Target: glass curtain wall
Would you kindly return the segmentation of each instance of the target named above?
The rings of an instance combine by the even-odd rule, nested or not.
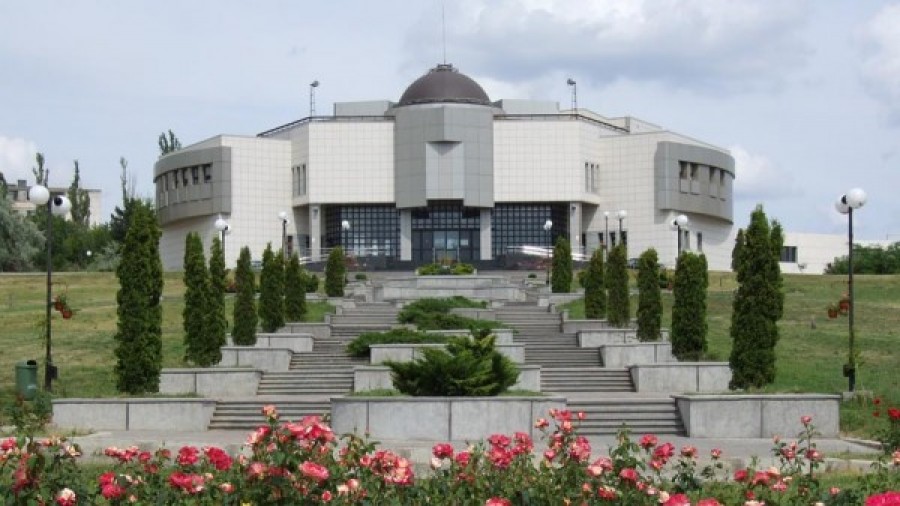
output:
[[[523,246],[534,246],[549,247],[553,245],[559,236],[568,237],[569,220],[567,203],[511,203],[495,205],[492,215],[492,258],[498,258],[508,253],[511,247],[517,249]],[[543,229],[547,220],[552,220],[552,228],[549,234]]]
[[[426,263],[450,263],[456,261],[469,263],[479,259],[480,243],[480,208],[467,208],[457,201],[430,201],[428,208],[417,208],[412,210],[412,259],[415,264],[420,265]]]
[[[342,245],[346,254],[357,256],[384,256],[394,258],[399,257],[399,212],[393,205],[345,205],[343,206],[329,206],[325,208],[325,248],[331,248]],[[345,230],[342,225],[346,221],[350,227]]]

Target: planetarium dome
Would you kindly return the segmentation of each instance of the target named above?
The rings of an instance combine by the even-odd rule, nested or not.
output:
[[[400,99],[399,106],[433,103],[458,103],[484,105],[490,105],[490,100],[481,86],[471,78],[461,73],[450,64],[439,64],[426,74],[416,80],[405,90]]]

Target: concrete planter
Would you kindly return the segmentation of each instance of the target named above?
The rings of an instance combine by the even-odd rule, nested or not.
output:
[[[732,375],[728,362],[672,362],[666,363],[633,365],[629,368],[631,376],[637,392],[703,393],[708,392],[726,392]]]
[[[375,440],[430,441],[481,441],[495,433],[512,434],[518,431],[529,433],[536,440],[541,432],[534,428],[536,418],[547,417],[550,408],[564,409],[567,401],[562,397],[532,398],[503,397],[485,398],[430,398],[336,398],[332,399],[332,425],[336,433],[355,432],[359,434],[366,432]]]
[[[330,325],[323,323],[290,322],[289,322],[285,324],[285,326],[278,330],[278,333],[295,334],[309,334],[316,338],[329,338],[331,335],[331,329]]]
[[[407,343],[401,343],[397,344],[374,344],[370,346],[370,363],[374,365],[382,364],[386,361],[409,361],[420,358],[421,354],[419,350],[426,348],[443,348],[446,346],[441,343],[423,343],[419,344]],[[524,363],[525,353],[524,345],[518,344],[495,344],[495,349],[500,353],[514,362],[518,364]]]
[[[394,301],[427,298],[461,296],[478,300],[525,300],[524,292],[517,286],[509,283],[504,277],[495,276],[467,275],[465,276],[417,276],[385,280],[383,286],[376,287],[374,295],[376,300]]]
[[[494,309],[474,308],[450,308],[450,313],[477,320],[483,320],[496,321],[496,313]]]
[[[160,376],[160,383],[159,392],[163,394],[194,394],[206,397],[219,398],[250,396],[256,395],[259,380],[262,374],[262,370],[247,368],[232,368],[216,367],[214,368],[193,368],[163,369]]]
[[[375,365],[371,366],[358,366],[354,368],[354,392],[359,392],[380,389],[394,389],[393,385],[390,368],[386,366]],[[530,365],[518,365],[520,373],[517,382],[513,385],[512,389],[519,390],[525,390],[537,392],[541,391],[541,385],[540,366]]]
[[[66,398],[53,401],[53,425],[62,428],[76,430],[143,430],[188,431],[206,431],[215,408],[215,401],[210,399],[163,398],[89,399]]]
[[[621,327],[613,327],[605,320],[572,320],[564,319],[561,324],[563,333],[576,333],[582,331],[589,331],[613,329],[621,329]],[[632,321],[625,329],[636,329],[636,322]]]
[[[284,371],[288,370],[293,353],[292,350],[285,348],[261,348],[241,346],[226,346],[221,348],[222,354],[222,359],[218,366],[221,367],[248,367],[260,369],[266,371]]]
[[[513,344],[514,334],[514,329],[502,329],[498,328],[493,330],[492,332],[495,337],[495,343],[499,345],[502,344]],[[467,329],[456,329],[454,330],[427,330],[426,333],[451,337],[470,336],[471,332]]]
[[[257,333],[257,341],[254,347],[259,348],[284,348],[289,349],[295,352],[311,352],[314,342],[314,338],[312,334],[298,333]],[[232,338],[229,336],[226,340],[228,346],[234,346]]]
[[[716,438],[770,438],[777,435],[792,438],[801,432],[802,427],[800,420],[802,416],[812,416],[812,422],[823,438],[834,438],[839,436],[839,412],[840,396],[819,394],[760,394],[756,395],[678,395],[674,396],[686,430],[689,437]]]
[[[662,362],[675,362],[676,360],[671,351],[671,343],[665,342],[645,342],[647,343],[624,344],[616,344],[606,345],[599,348],[604,367],[613,368],[618,368],[641,364],[650,364]]]
[[[576,332],[580,348],[598,348],[602,346],[616,344],[634,344],[642,342],[637,339],[637,329],[627,329],[607,328],[609,329],[589,330]],[[669,341],[669,334],[668,330],[661,330],[661,341]]]

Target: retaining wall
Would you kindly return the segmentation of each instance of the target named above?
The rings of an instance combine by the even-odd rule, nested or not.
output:
[[[732,375],[728,362],[671,362],[669,363],[645,364],[634,365],[629,367],[631,377],[637,392],[661,392],[682,393],[727,392]]]
[[[206,431],[215,409],[216,401],[209,399],[193,398],[116,398],[94,399],[67,398],[53,401],[53,424],[61,428],[76,430],[160,430],[176,432],[181,431]]]
[[[640,364],[649,364],[663,362],[675,362],[675,358],[672,354],[671,347],[671,343],[665,342],[645,342],[647,343],[623,344],[612,344],[603,346],[599,348],[604,367],[613,368],[620,368]]]
[[[262,373],[261,369],[213,367],[215,368],[175,368],[163,369],[160,376],[160,383],[159,392],[163,394],[193,394],[213,398],[220,398],[250,396],[255,396]]]
[[[796,437],[802,431],[801,416],[811,416],[817,431],[825,438],[839,438],[839,412],[840,396],[820,394],[760,394],[756,395],[678,395],[674,396],[686,430],[689,437],[715,438],[771,438],[777,435],[790,438]]]
[[[221,367],[248,367],[260,369],[266,371],[288,371],[293,352],[289,349],[285,348],[261,348],[241,346],[225,346],[221,348],[222,354],[222,359],[218,365]]]

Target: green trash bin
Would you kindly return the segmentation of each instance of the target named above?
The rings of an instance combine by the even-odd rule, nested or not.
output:
[[[29,401],[34,400],[38,392],[37,375],[38,366],[36,360],[28,360],[26,361],[21,361],[16,364],[16,392],[24,399]]]

